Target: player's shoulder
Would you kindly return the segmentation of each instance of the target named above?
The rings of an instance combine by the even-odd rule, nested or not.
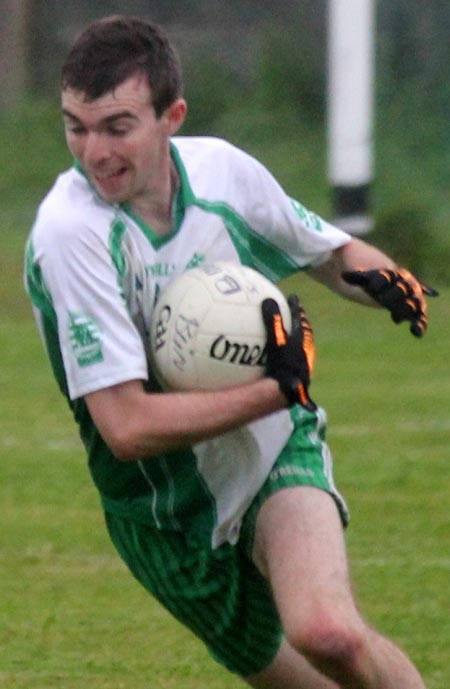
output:
[[[177,137],[172,140],[188,179],[191,188],[195,196],[208,200],[214,200],[221,199],[234,206],[248,193],[249,188],[255,192],[260,185],[260,178],[266,174],[262,165],[247,152],[235,145],[221,138],[211,137]]]
[[[187,166],[194,165],[198,163],[204,164],[209,162],[212,166],[216,166],[224,164],[243,164],[253,159],[252,156],[241,148],[223,138],[211,136],[177,136],[172,139],[172,142],[179,154],[183,162]]]
[[[67,241],[72,236],[78,235],[88,228],[96,228],[100,231],[103,226],[108,227],[114,214],[113,208],[104,203],[95,192],[82,172],[75,166],[58,175],[52,187],[39,205],[32,231],[34,241],[42,240],[57,241],[63,239]]]

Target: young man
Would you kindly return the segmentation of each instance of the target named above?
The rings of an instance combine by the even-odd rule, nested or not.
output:
[[[68,146],[76,161],[74,167],[60,176],[41,205],[27,247],[27,285],[56,378],[73,411],[88,453],[90,470],[101,497],[111,539],[136,578],[206,644],[215,658],[255,688],[326,689],[341,687],[380,689],[419,689],[425,686],[409,659],[362,621],[351,592],[343,535],[347,517],[345,503],[333,484],[330,452],[324,440],[326,417],[307,397],[311,359],[308,324],[298,304],[290,302],[296,327],[285,345],[276,340],[276,304],[263,305],[268,337],[268,376],[256,382],[210,392],[162,392],[156,387],[148,359],[147,335],[153,302],[164,285],[189,267],[219,260],[239,262],[256,268],[275,281],[301,269],[341,295],[367,305],[388,307],[395,322],[408,320],[413,334],[423,335],[427,323],[424,285],[377,249],[336,229],[288,197],[262,165],[245,153],[218,139],[174,136],[187,115],[177,58],[159,27],[131,17],[114,17],[95,22],[77,39],[64,64],[62,75],[62,108]]]

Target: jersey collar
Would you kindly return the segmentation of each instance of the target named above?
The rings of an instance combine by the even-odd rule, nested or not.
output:
[[[134,220],[141,228],[149,238],[153,244],[162,244],[177,233],[183,221],[186,208],[194,204],[196,200],[189,182],[187,173],[176,145],[171,140],[170,145],[170,154],[178,175],[179,181],[179,185],[174,198],[172,211],[173,215],[173,223],[174,229],[172,233],[165,237],[158,237],[146,223],[130,209],[126,202],[122,203],[117,206]],[[79,161],[75,158],[74,165],[75,169],[84,176],[94,191],[96,191]]]

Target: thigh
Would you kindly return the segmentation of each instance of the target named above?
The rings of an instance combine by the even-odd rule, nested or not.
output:
[[[284,497],[286,489],[303,486],[316,488],[331,496],[337,508],[343,525],[347,526],[349,519],[346,503],[335,485],[333,474],[333,461],[331,453],[325,438],[326,430],[326,415],[323,409],[319,408],[316,412],[308,412],[297,406],[292,412],[294,430],[288,442],[276,460],[265,482],[255,497],[243,520],[240,537],[241,546],[245,549],[249,557],[253,557],[253,545],[255,534],[256,521],[263,505],[273,496],[281,492]]]
[[[107,524],[113,543],[137,580],[166,607],[176,619],[188,628],[204,642],[215,659],[234,673],[246,676],[259,672],[270,663],[278,651],[282,637],[281,624],[268,583],[245,553],[238,547],[227,544],[215,550],[210,549],[196,539],[194,534],[159,530],[107,513]]]
[[[269,579],[286,634],[301,627],[305,627],[314,620],[323,619],[331,615],[348,619],[357,616],[351,590],[342,522],[334,500],[327,492],[307,485],[284,489],[273,495],[262,505],[256,521],[254,544],[254,559],[261,572]]]

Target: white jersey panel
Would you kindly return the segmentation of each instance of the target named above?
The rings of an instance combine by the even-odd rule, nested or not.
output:
[[[192,205],[186,208],[183,221],[177,233],[159,246],[157,250],[153,249],[145,234],[125,212],[120,212],[120,216],[132,234],[136,245],[144,263],[146,274],[161,290],[174,278],[184,272],[189,264],[190,266],[197,256],[200,262],[222,260],[239,262],[239,256],[224,226],[223,220],[220,216],[205,212],[196,206]]]
[[[214,548],[227,541],[233,544],[237,542],[243,516],[257,493],[262,486],[273,465],[274,461],[287,442],[293,428],[289,411],[284,410],[222,435],[217,438],[195,445],[193,449],[197,457],[199,470],[216,502],[217,518],[217,525],[212,534],[212,544]]]
[[[74,399],[93,391],[135,378],[146,379],[148,374],[146,356],[143,344],[118,284],[118,273],[112,262],[109,243],[114,214],[112,209],[98,200],[92,193],[86,193],[87,182],[76,171],[70,171],[58,179],[56,186],[41,206],[32,234],[34,257],[39,266],[56,315],[61,349],[70,397]]]
[[[319,265],[327,260],[333,250],[349,242],[352,238],[346,233],[321,218],[287,195],[277,181],[261,163],[243,151],[220,139],[208,138],[175,137],[173,140],[189,173],[189,180],[195,196],[213,202],[222,199],[242,217],[252,230],[285,252],[299,268]],[[205,168],[214,165],[210,175],[205,174]]]

